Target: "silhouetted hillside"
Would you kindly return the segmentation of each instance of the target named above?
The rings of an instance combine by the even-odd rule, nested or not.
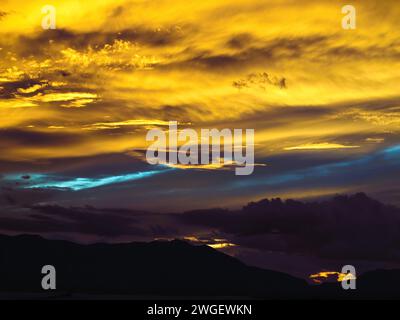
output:
[[[400,298],[400,270],[380,270],[366,273],[358,277],[356,290],[343,290],[339,283],[328,283],[318,286],[310,286],[304,281],[283,273],[247,266],[236,259],[206,246],[194,246],[179,240],[164,242],[158,241],[147,243],[105,244],[82,245],[64,241],[44,239],[38,236],[21,235],[12,237],[0,235],[0,292],[11,292],[15,298],[15,293],[50,293],[41,289],[41,268],[48,264],[55,266],[57,273],[57,286],[56,295],[83,294],[122,294],[152,297],[153,296],[208,297],[212,296],[264,298],[271,299],[289,298],[294,299],[360,299]]]
[[[57,273],[57,291],[67,293],[86,293],[177,296],[243,296],[281,298],[298,296],[307,289],[306,282],[285,274],[247,266],[235,259],[206,246],[194,246],[182,241],[139,243],[80,245],[65,241],[46,240],[38,236],[0,236],[0,291],[41,292],[41,268],[48,264],[55,266]]]

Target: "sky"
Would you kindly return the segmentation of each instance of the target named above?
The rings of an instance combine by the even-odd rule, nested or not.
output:
[[[335,195],[363,192],[385,203],[399,205],[400,115],[400,8],[394,0],[378,1],[374,0],[352,1],[356,11],[356,30],[342,29],[342,8],[347,1],[251,0],[185,1],[139,0],[51,1],[56,10],[56,30],[45,30],[41,27],[43,1],[0,0],[0,184],[2,195],[0,202],[5,220],[17,212],[21,220],[39,218],[30,212],[33,207],[42,206],[136,210],[167,213],[219,207],[237,210],[249,202],[273,197],[300,199],[326,199]],[[151,165],[146,162],[146,133],[152,129],[166,130],[169,121],[177,121],[180,129],[255,129],[255,167],[252,175],[236,176],[233,166],[183,166]],[[82,232],[79,239],[92,239],[93,234]],[[8,232],[30,231],[9,227]],[[73,237],[66,232],[63,237]]]

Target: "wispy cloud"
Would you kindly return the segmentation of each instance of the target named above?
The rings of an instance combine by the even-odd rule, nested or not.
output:
[[[153,176],[165,172],[165,170],[151,170],[149,171],[136,172],[113,176],[97,177],[86,178],[82,177],[74,178],[66,178],[66,177],[44,174],[24,175],[30,178],[24,181],[25,183],[21,185],[22,188],[35,189],[67,189],[76,191],[110,185],[138,180]],[[21,175],[5,176],[5,180],[21,181]]]
[[[350,145],[346,145],[335,143],[331,143],[325,142],[323,143],[309,143],[291,147],[285,147],[284,150],[289,150],[287,151],[294,150],[320,150],[339,149],[347,149],[358,148],[361,146]]]

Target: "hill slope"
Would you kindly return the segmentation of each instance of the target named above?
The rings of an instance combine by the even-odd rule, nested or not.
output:
[[[178,296],[243,296],[281,298],[295,296],[308,289],[306,282],[286,274],[247,266],[238,260],[206,246],[194,246],[182,241],[139,243],[81,245],[65,241],[46,240],[38,236],[0,236],[0,291],[41,292],[41,268],[45,265],[53,265],[57,272],[57,291],[75,293],[91,293]]]

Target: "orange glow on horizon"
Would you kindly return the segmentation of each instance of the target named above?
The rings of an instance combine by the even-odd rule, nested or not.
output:
[[[325,282],[330,278],[336,277],[336,282],[341,282],[345,280],[356,279],[355,275],[350,274],[346,274],[335,271],[322,271],[320,272],[315,274],[311,274],[309,277],[314,283],[319,284]]]

